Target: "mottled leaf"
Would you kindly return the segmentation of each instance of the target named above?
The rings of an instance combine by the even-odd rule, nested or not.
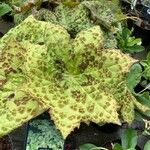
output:
[[[128,55],[124,54],[119,50],[113,49],[102,49],[103,45],[103,33],[98,25],[86,30],[84,30],[77,34],[76,38],[72,39],[66,30],[62,27],[48,22],[38,21],[31,16],[9,32],[0,40],[0,49],[1,53],[0,62],[1,91],[0,103],[1,109],[0,118],[0,136],[6,134],[15,128],[42,112],[49,107],[49,112],[56,126],[61,132],[64,138],[77,127],[79,127],[81,122],[89,123],[91,121],[97,123],[110,123],[121,124],[120,119],[131,124],[134,118],[134,110],[135,106],[140,110],[145,112],[148,108],[137,101],[128,89],[126,80],[126,76],[132,64],[137,61]]]

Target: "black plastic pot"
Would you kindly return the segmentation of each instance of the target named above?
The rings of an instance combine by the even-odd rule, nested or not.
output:
[[[25,149],[27,134],[27,124],[24,124],[24,125],[16,129],[9,134],[9,136],[13,144],[13,148],[15,148],[12,150],[27,150]]]
[[[119,126],[111,124],[107,124],[103,126],[99,127],[99,126],[93,123],[92,123],[89,125],[82,123],[79,129],[75,129],[75,131],[70,134],[66,139],[64,147],[64,150],[79,150],[79,146],[84,144],[89,143],[93,144],[99,147],[103,147],[107,148],[111,150],[111,147],[110,147],[112,143],[121,143],[120,140],[120,138],[125,129],[129,128],[129,126],[126,124],[121,125],[123,126]],[[143,148],[145,144],[150,138],[150,136],[147,136],[141,135],[144,129],[144,124],[143,122],[135,121],[130,127],[134,129],[137,130],[139,136],[138,139],[138,143],[136,149],[137,150],[143,150]]]
[[[103,146],[105,142],[112,141],[120,139],[118,138],[120,133],[120,127],[116,125],[111,124],[107,124],[103,126],[99,126],[93,123],[90,123],[90,125],[85,125],[87,124],[82,123],[79,129],[75,129],[75,131],[70,134],[66,139],[64,147],[64,150],[78,150],[80,145],[84,144],[89,143],[93,144],[97,146]]]
[[[0,150],[13,150],[13,147],[12,142],[9,136],[5,136],[1,138],[0,139]]]

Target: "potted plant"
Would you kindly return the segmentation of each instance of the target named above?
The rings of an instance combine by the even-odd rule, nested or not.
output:
[[[108,2],[111,7],[107,7],[102,3],[98,1],[69,2],[52,2],[46,1],[51,7],[51,3],[56,5],[51,9],[45,9],[45,2],[31,5],[30,1],[15,7],[15,10],[19,10],[14,16],[17,25],[0,39],[1,58],[0,65],[0,113],[0,136],[4,135],[47,110],[52,118],[57,129],[59,129],[64,139],[73,131],[80,126],[81,122],[88,124],[93,122],[101,126],[107,123],[111,123],[121,125],[124,121],[130,124],[134,121],[137,108],[141,112],[146,114],[150,107],[147,103],[140,99],[140,95],[143,99],[143,94],[134,92],[136,85],[140,82],[141,76],[132,72],[142,72],[142,67],[137,63],[139,62],[126,53],[133,53],[145,50],[141,45],[141,40],[132,36],[132,31],[126,28],[126,23],[119,20],[124,20],[128,17],[122,13],[118,3]],[[140,63],[147,68],[146,61]],[[146,74],[148,69],[142,74],[147,78]],[[34,12],[31,9],[36,8]]]

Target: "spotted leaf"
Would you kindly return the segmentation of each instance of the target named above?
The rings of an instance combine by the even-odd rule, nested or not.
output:
[[[0,73],[1,85],[0,90],[1,94],[0,101],[0,118],[5,118],[0,120],[0,135],[6,134],[15,128],[49,108],[49,112],[56,126],[61,132],[64,138],[77,127],[79,127],[81,122],[89,123],[91,121],[97,123],[110,123],[121,124],[121,120],[131,123],[134,118],[134,108],[136,107],[142,111],[146,111],[147,107],[137,102],[136,100],[129,91],[126,84],[126,75],[132,64],[137,61],[133,59],[128,55],[124,54],[119,50],[113,49],[102,49],[103,45],[103,34],[99,26],[95,26],[86,30],[84,30],[77,34],[76,38],[72,39],[64,27],[47,22],[38,21],[31,16],[30,16],[18,26],[7,33],[0,41],[1,56],[0,67]]]

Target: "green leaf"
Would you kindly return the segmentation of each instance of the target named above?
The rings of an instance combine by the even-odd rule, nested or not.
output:
[[[114,147],[113,150],[123,150],[120,144],[116,143],[115,145],[114,143]]]
[[[93,144],[88,143],[80,146],[79,145],[79,150],[90,150],[98,147]]]
[[[142,104],[150,108],[150,93],[148,92],[144,92],[140,94],[136,93],[135,95],[138,101]],[[148,110],[145,112],[144,112],[141,114],[140,115],[137,111],[136,114],[137,116],[136,117],[139,121],[139,119],[142,120],[143,118],[143,116],[141,115],[143,114],[144,115],[150,117],[150,111]]]
[[[0,16],[2,16],[11,11],[12,9],[9,5],[4,3],[0,3]]]
[[[144,68],[144,69],[148,68],[149,65],[147,60],[144,60],[140,61],[140,63]]]
[[[146,68],[145,69],[143,72],[143,77],[148,80],[150,80],[150,65]]]
[[[147,56],[147,60],[149,65],[150,65],[150,51]]]
[[[139,38],[130,37],[128,40],[127,47],[128,47],[141,44],[141,39]],[[129,39],[130,39],[130,40],[129,41]]]
[[[148,141],[147,141],[144,147],[144,150],[150,150],[150,140]]]
[[[126,47],[125,50],[130,53],[140,52],[144,50],[144,47],[140,45],[133,45],[135,46]]]
[[[136,147],[137,143],[137,132],[135,130],[131,129],[126,129],[122,135],[121,137],[121,141],[123,150],[126,150],[132,148],[134,149]]]
[[[144,67],[143,76],[146,80],[150,80],[150,54],[149,52],[146,58],[146,60],[143,60],[140,62],[143,67]]]
[[[127,76],[127,84],[129,89],[133,92],[134,92],[134,89],[139,82],[140,82],[142,74],[142,68],[140,64],[135,64],[131,67],[130,71]]]
[[[121,49],[125,52],[131,53],[140,52],[144,50],[144,48],[145,47],[141,46],[141,39],[139,38],[134,38],[136,37],[132,36],[132,32],[134,31],[127,29],[129,28],[124,27],[123,26],[117,34],[117,37],[116,37],[118,41],[118,45],[120,49]]]
[[[122,29],[122,37],[125,41],[126,40],[130,37],[132,33],[129,29],[125,27],[125,28]]]
[[[135,110],[135,120],[138,121],[143,121],[143,119],[144,119],[142,114],[138,111]]]
[[[138,99],[139,102],[140,100],[140,104],[141,103],[149,107],[150,107],[150,93],[148,92],[144,92],[140,94],[136,94]]]

